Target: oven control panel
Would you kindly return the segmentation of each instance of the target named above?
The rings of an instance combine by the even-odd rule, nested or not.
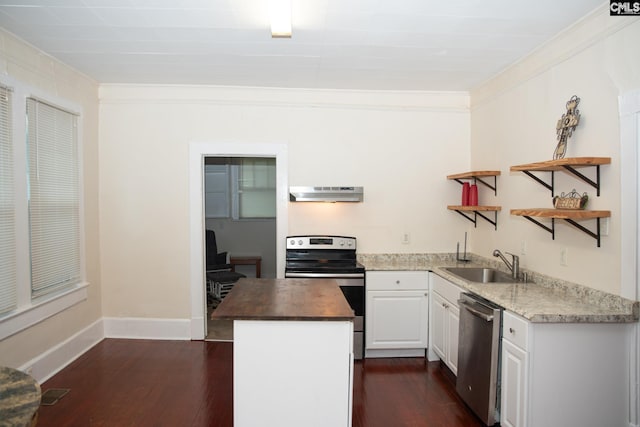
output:
[[[343,249],[356,250],[356,237],[338,236],[288,236],[286,246],[287,249]]]

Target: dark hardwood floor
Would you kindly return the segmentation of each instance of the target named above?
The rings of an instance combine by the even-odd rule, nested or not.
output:
[[[51,388],[70,388],[70,392],[52,406],[40,406],[38,426],[233,426],[232,389],[232,343],[196,341],[165,341],[105,339],[42,385],[43,392]],[[392,359],[370,359],[355,363],[353,427],[409,426],[416,427],[482,426],[481,422],[468,410],[457,396],[445,369],[437,362],[426,363],[422,358],[396,358]]]

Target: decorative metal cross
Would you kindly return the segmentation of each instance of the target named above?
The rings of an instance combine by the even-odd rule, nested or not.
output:
[[[558,121],[556,126],[558,139],[558,143],[554,152],[554,159],[563,159],[566,153],[566,147],[568,139],[572,136],[572,134],[579,122],[580,117],[580,113],[577,107],[581,99],[574,94],[566,104],[566,108],[567,110]]]

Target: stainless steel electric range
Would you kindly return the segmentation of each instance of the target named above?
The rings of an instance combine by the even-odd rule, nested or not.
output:
[[[304,236],[288,236],[286,244],[286,255],[285,278],[305,278],[309,279],[326,278],[335,279],[355,314],[354,325],[354,357],[362,360],[364,353],[364,335],[365,289],[365,267],[356,261],[356,238],[344,236],[312,235]]]

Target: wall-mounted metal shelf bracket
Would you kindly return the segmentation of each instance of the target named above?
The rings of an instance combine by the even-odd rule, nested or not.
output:
[[[580,179],[595,188],[598,196],[600,196],[600,165],[593,165],[596,169],[596,179],[595,181],[589,178],[577,170],[573,167],[569,165],[563,165],[563,167],[566,171]]]
[[[543,162],[539,164],[523,165],[510,168],[513,171],[520,171],[524,173],[546,188],[550,190],[552,197],[555,196],[554,186],[555,178],[555,172],[560,170],[566,172],[596,189],[597,196],[600,196],[600,164],[559,164],[547,165],[552,162]],[[576,166],[583,167],[594,167],[596,170],[596,175],[595,180],[588,177],[584,174],[577,170]],[[550,172],[551,176],[550,182],[547,182],[532,172]],[[558,161],[553,162],[558,164]]]
[[[497,211],[494,211],[494,218],[493,220],[489,218],[483,214],[477,211],[473,211],[473,216],[469,215],[462,211],[453,209],[465,218],[473,223],[475,229],[477,226],[477,217],[479,216],[486,220],[488,222],[494,225],[494,229],[497,230]]]
[[[541,222],[529,216],[525,216],[523,215],[524,218],[528,220],[542,228],[548,232],[552,235],[552,240],[555,240],[555,219],[551,217],[551,227],[549,227]]]
[[[480,183],[485,186],[494,191],[494,194],[497,195],[497,178],[501,173],[500,171],[492,170],[484,170],[480,171],[473,171],[448,175],[446,179],[454,180],[462,185],[467,181],[472,180],[474,184]],[[493,178],[493,183],[491,183],[491,178]]]
[[[581,225],[575,221],[571,219],[565,219],[563,220],[572,225],[591,237],[595,239],[597,243],[597,247],[600,247],[601,241],[601,223],[600,218],[596,218],[596,231],[594,232]]]
[[[581,231],[595,239],[597,243],[597,247],[601,247],[601,222],[599,217],[595,218],[596,222],[596,230],[595,232],[588,229],[574,220],[567,218],[561,218],[566,222],[572,225]],[[541,222],[529,216],[522,215],[523,217],[537,225],[542,228],[548,232],[552,235],[552,240],[555,240],[555,218],[551,218],[551,228]]]
[[[554,172],[550,170],[551,176],[551,181],[552,182],[548,183],[544,181],[539,177],[534,174],[530,171],[524,169],[523,173],[530,177],[543,186],[551,191],[552,198],[554,195]]]
[[[486,181],[479,177],[475,176],[467,179],[473,179],[474,184],[480,183],[492,190],[493,190],[495,195],[497,195],[497,176],[493,175],[493,186],[491,183]],[[464,179],[457,178],[454,180],[462,185],[464,183]]]

